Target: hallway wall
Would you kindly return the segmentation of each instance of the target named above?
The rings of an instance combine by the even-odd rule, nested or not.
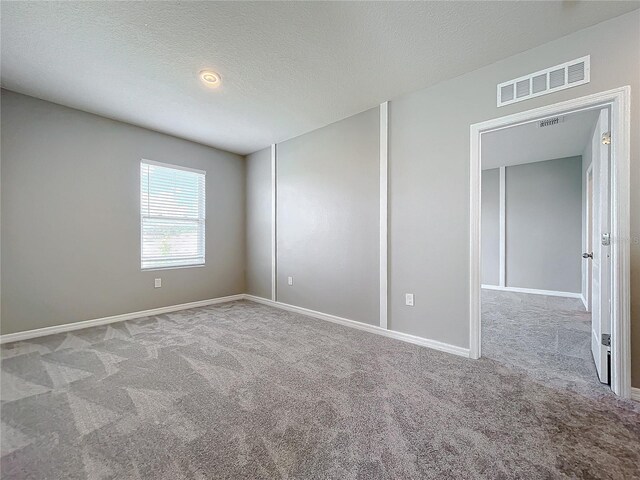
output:
[[[500,279],[500,168],[482,170],[481,183],[481,240],[482,284],[491,285],[499,285]]]
[[[505,282],[502,286],[573,293],[581,293],[582,205],[582,156],[577,156],[505,167]],[[500,254],[499,249],[500,239],[499,208],[500,186],[497,178],[499,169],[482,170],[482,285],[499,285]]]

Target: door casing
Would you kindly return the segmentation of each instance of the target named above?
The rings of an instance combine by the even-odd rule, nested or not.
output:
[[[581,111],[608,108],[610,112],[611,148],[610,214],[611,222],[611,386],[613,393],[629,399],[631,392],[630,297],[630,86],[614,89],[470,125],[470,264],[469,289],[470,357],[476,359],[481,357],[481,166],[481,143],[483,134],[559,115],[566,115]]]

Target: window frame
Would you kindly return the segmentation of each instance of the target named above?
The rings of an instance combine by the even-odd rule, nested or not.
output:
[[[141,158],[138,164],[138,185],[139,189],[138,196],[139,203],[138,208],[140,234],[139,265],[141,271],[168,270],[190,268],[200,268],[206,266],[206,171],[190,167],[162,162]],[[157,266],[147,267],[143,267],[143,258],[144,230],[142,207],[142,165],[152,165],[167,168],[195,173],[203,175],[204,180],[202,200],[203,204],[199,206],[199,212],[202,207],[205,210],[201,220],[197,220],[202,223],[203,232],[202,259],[202,263],[196,263],[184,265]]]

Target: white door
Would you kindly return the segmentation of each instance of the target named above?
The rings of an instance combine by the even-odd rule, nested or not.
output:
[[[589,255],[593,250],[593,202],[594,198],[593,183],[593,170],[592,166],[589,166],[586,176],[586,182],[585,186],[586,190],[586,233],[586,255]],[[586,273],[586,308],[587,312],[592,312],[592,276],[592,259],[587,257],[585,261]]]
[[[609,131],[609,115],[608,110],[602,110],[592,140],[593,168],[593,181],[594,199],[592,211],[593,218],[592,259],[592,352],[599,378],[602,383],[609,383],[608,360],[608,353],[610,349],[603,337],[611,334],[610,319],[610,246],[603,244],[603,235],[610,232],[609,166],[610,162],[610,146],[603,144],[602,136]]]

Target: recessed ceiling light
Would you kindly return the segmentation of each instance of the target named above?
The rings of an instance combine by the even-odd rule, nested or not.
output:
[[[206,86],[211,87],[217,87],[221,84],[221,79],[219,75],[215,72],[208,70],[204,70],[199,73],[199,77]]]

